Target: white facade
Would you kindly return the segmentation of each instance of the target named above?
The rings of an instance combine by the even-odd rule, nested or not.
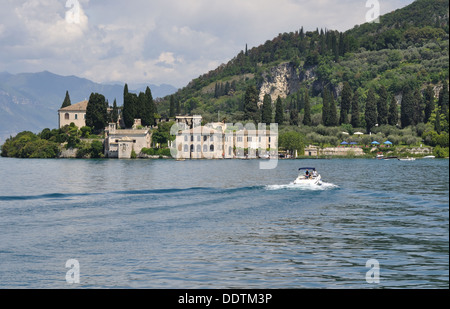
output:
[[[151,148],[151,134],[149,129],[144,129],[140,130],[136,129],[130,130],[117,130],[116,124],[112,123],[105,131],[105,156],[109,158],[127,159],[131,158],[133,151],[138,155],[143,148]]]

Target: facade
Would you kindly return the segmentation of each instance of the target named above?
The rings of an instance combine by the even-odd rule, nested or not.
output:
[[[217,123],[206,126],[200,126],[185,130],[180,130],[171,148],[176,150],[176,159],[223,159],[246,158],[267,158],[277,156],[278,146],[278,134],[274,134],[269,131],[249,130],[245,129],[237,130],[227,129],[227,125],[222,123]]]
[[[79,128],[86,126],[86,115],[87,107],[89,100],[84,101],[80,102],[59,110],[58,113],[59,124],[59,128],[61,128],[72,123],[73,123]]]
[[[138,155],[143,148],[151,148],[151,133],[148,128],[142,129],[120,130],[117,129],[117,125],[115,123],[111,123],[105,131],[105,157],[110,158],[127,159],[131,159],[133,151]]]

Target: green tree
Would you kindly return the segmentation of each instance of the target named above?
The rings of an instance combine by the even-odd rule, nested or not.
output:
[[[110,118],[112,123],[117,123],[119,116],[119,111],[117,105],[116,98],[113,103],[113,107],[111,112],[111,116]]]
[[[175,108],[175,100],[173,95],[170,96],[170,101],[169,116],[170,118],[174,118],[175,116],[176,111]]]
[[[351,87],[349,83],[348,82],[344,82],[344,84],[341,96],[341,101],[340,120],[340,124],[347,124],[348,122],[348,115],[351,107],[352,101],[352,96],[353,96]]]
[[[403,96],[401,106],[401,113],[400,117],[401,123],[402,128],[406,128],[408,126],[412,125],[414,122],[414,100],[412,92],[409,88],[405,88],[403,92]]]
[[[379,92],[379,97],[377,101],[377,107],[378,123],[379,125],[383,125],[388,124],[388,93],[384,85],[382,85]]]
[[[377,123],[377,107],[375,95],[374,90],[371,88],[368,93],[366,101],[365,118],[367,132],[369,133],[372,129]]]
[[[65,98],[62,104],[61,109],[65,108],[66,107],[71,106],[71,102],[70,98],[69,93],[67,90],[66,93]]]
[[[124,91],[124,102],[123,106],[122,115],[124,122],[126,128],[131,128],[134,124],[134,120],[137,113],[137,103],[138,99],[136,95],[128,92],[128,88],[127,84],[125,84]]]
[[[151,91],[149,87],[147,87],[144,96],[143,94],[144,105],[143,103],[143,108],[140,112],[140,117],[142,120],[142,124],[145,126],[153,126],[155,123],[155,114],[157,113],[156,108]]]
[[[423,103],[423,99],[419,89],[414,90],[413,101],[414,110],[413,119],[413,124],[416,125],[423,122],[424,120],[424,112],[425,108]]]
[[[302,134],[294,131],[289,131],[291,132],[281,133],[279,137],[279,144],[280,148],[284,149],[292,154],[294,154],[296,150],[300,154],[304,153],[304,146],[305,148],[304,138]]]
[[[430,85],[428,85],[424,94],[425,105],[424,116],[424,122],[427,124],[435,108],[435,97],[433,89],[434,88]]]
[[[306,126],[310,126],[312,122],[311,117],[311,108],[308,91],[306,90],[304,93],[304,115],[303,124]]]
[[[262,113],[262,123],[268,124],[272,123],[272,118],[273,120],[272,113],[273,115],[272,108],[272,100],[270,95],[269,94],[265,94],[263,102]]]
[[[336,104],[334,99],[333,94],[330,94],[329,100],[329,107],[328,122],[328,126],[336,126],[338,125],[337,110]]]
[[[324,126],[328,126],[329,122],[329,99],[330,95],[328,89],[325,87],[324,86],[322,93],[323,102],[322,115],[322,123]]]
[[[396,126],[397,125],[399,120],[398,113],[397,101],[394,95],[392,95],[389,107],[388,122],[388,124],[392,126]]]
[[[351,125],[355,128],[360,126],[360,120],[359,101],[359,97],[358,92],[355,92],[352,99],[352,104],[351,111],[352,109],[351,120]]]
[[[297,109],[294,109],[290,110],[290,125],[297,126],[299,125],[298,112],[298,110]]]
[[[284,120],[284,109],[282,101],[280,96],[279,95],[276,101],[275,118],[275,123],[278,123],[279,125],[283,124]]]
[[[250,120],[256,123],[260,120],[258,105],[259,96],[259,92],[255,86],[248,86],[245,93],[244,102],[244,119],[246,120]]]
[[[108,107],[104,96],[100,94],[96,93],[92,93],[89,100],[87,107],[86,116],[86,125],[93,128],[93,132],[101,132],[106,126],[108,122],[108,118],[107,109]]]

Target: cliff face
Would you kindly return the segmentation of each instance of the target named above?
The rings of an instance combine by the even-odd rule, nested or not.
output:
[[[300,89],[302,82],[316,82],[317,79],[315,71],[315,67],[299,70],[291,63],[287,62],[274,67],[267,73],[263,75],[263,82],[260,89],[259,105],[263,104],[263,99],[266,94],[270,95],[274,105],[278,97],[284,99],[289,95],[296,92]]]

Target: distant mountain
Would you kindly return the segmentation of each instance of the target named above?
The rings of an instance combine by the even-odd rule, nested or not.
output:
[[[46,128],[56,128],[58,124],[57,111],[61,106],[65,96],[66,91],[69,91],[72,104],[88,99],[91,93],[95,92],[103,94],[111,105],[116,98],[118,106],[123,105],[123,91],[124,83],[112,85],[104,84],[99,84],[86,79],[73,76],[62,76],[54,74],[50,72],[45,71],[37,73],[30,73],[12,74],[5,72],[0,73],[0,145],[8,137],[27,130],[37,133]],[[163,97],[173,93],[178,89],[169,85],[148,85],[151,89],[154,98]],[[130,92],[138,92],[146,89],[142,84],[142,89],[130,90]]]

